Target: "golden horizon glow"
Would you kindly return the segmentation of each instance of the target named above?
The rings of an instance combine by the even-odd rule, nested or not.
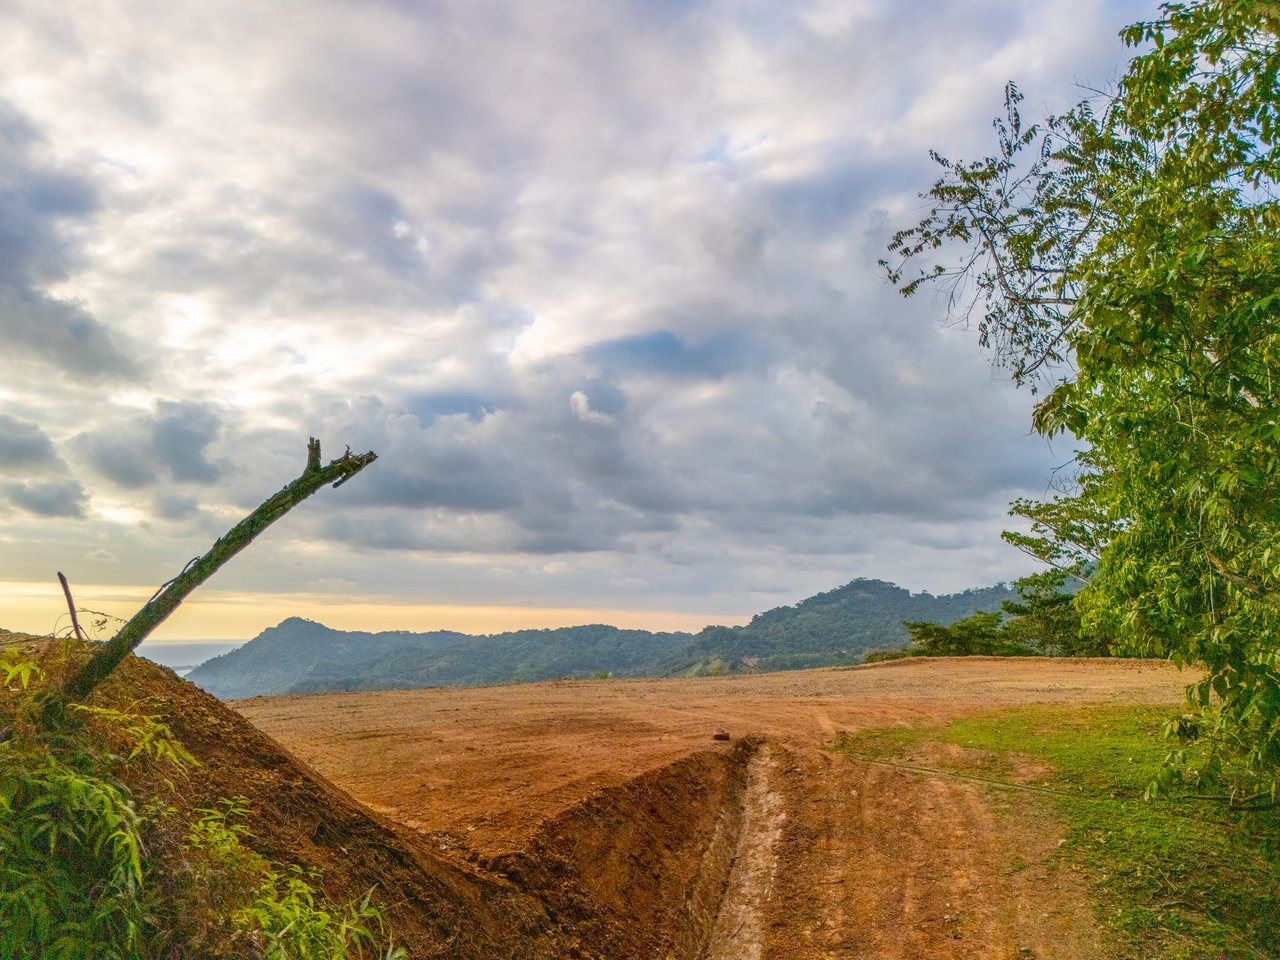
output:
[[[209,589],[195,593],[147,639],[152,643],[191,641],[245,641],[292,615],[318,621],[334,629],[371,631],[396,630],[416,631],[447,630],[478,634],[603,623],[626,629],[695,632],[710,624],[735,625],[749,621],[749,615],[694,613],[664,610],[476,604],[429,604],[396,597],[358,597],[323,593],[257,594]],[[38,634],[66,632],[70,626],[65,601],[57,584],[0,580],[0,628]],[[130,617],[155,592],[152,586],[83,584],[72,586],[76,606],[124,619]],[[85,615],[80,615],[82,626],[88,626]]]

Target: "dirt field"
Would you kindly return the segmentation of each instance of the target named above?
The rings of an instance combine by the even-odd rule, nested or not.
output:
[[[825,749],[842,731],[949,718],[1003,706],[1033,703],[1177,703],[1189,678],[1165,664],[1141,661],[968,658],[900,661],[868,667],[725,678],[651,681],[567,681],[503,687],[260,698],[233,703],[244,716],[377,813],[415,830],[460,867],[512,884],[555,905],[591,935],[590,955],[714,958],[1101,957],[1082,883],[1053,857],[1060,836],[1048,808],[1031,792],[1011,800],[965,780],[849,760]]]

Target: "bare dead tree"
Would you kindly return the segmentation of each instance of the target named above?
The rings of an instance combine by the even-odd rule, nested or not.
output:
[[[349,448],[344,455],[322,466],[319,440],[312,438],[308,441],[306,467],[301,475],[263,503],[213,544],[209,551],[189,563],[178,576],[164,585],[130,620],[81,667],[69,676],[58,693],[47,703],[46,718],[62,713],[66,703],[81,701],[96,687],[157,627],[180,605],[185,598],[280,517],[328,483],[338,487],[376,459],[376,453],[351,454]]]

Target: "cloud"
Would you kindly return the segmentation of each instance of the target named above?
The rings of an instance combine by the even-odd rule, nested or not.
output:
[[[95,472],[121,487],[135,489],[164,481],[214,484],[221,476],[222,468],[208,457],[208,448],[217,439],[222,427],[222,417],[213,407],[194,401],[160,401],[155,402],[152,412],[79,434],[72,439],[72,447]],[[182,504],[178,501],[167,501],[160,505],[171,508]]]
[[[44,366],[58,369],[67,376],[95,380],[131,376],[137,372],[137,366],[121,346],[118,337],[101,324],[80,305],[72,301],[56,299],[28,287],[5,283],[0,285],[0,341],[12,356],[37,360]],[[6,213],[0,209],[0,218]]]
[[[152,497],[151,512],[157,517],[167,520],[187,520],[199,514],[199,502],[196,498],[186,495],[161,492]]]
[[[690,343],[673,332],[664,329],[598,343],[583,351],[583,359],[588,364],[606,371],[617,371],[631,374],[643,373],[655,376],[682,378],[717,378],[765,365],[759,348],[746,333],[733,330],[723,330],[698,343]]]
[[[0,483],[0,493],[14,506],[41,517],[56,518],[84,518],[87,498],[83,487],[77,480],[58,481],[24,481]]]
[[[584,391],[578,390],[572,393],[569,398],[569,404],[574,417],[583,422],[604,426],[610,426],[616,423],[615,418],[608,414],[592,408],[590,399]]]
[[[493,597],[491,570],[503,570],[502,595],[557,604],[579,593],[601,603],[714,603],[736,610],[862,574],[942,589],[1020,573],[1021,559],[997,540],[1009,497],[1039,493],[1057,457],[1027,431],[1031,399],[993,378],[971,335],[938,327],[940,307],[923,298],[903,303],[874,267],[892,230],[909,222],[933,173],[926,149],[967,157],[986,152],[1004,81],[1016,76],[1032,101],[1056,107],[1076,97],[1075,78],[1105,80],[1125,55],[1114,32],[1150,9],[1135,1],[1030,6],[1007,0],[941,6],[914,20],[888,0],[729,5],[697,2],[382,4],[231,2],[213,30],[199,8],[177,4],[97,18],[78,0],[54,16],[35,0],[18,0],[0,32],[10,99],[0,110],[0,351],[13,361],[0,428],[0,463],[27,482],[0,493],[68,516],[31,523],[31,542],[48,545],[89,521],[130,567],[161,550],[138,516],[204,527],[253,505],[298,473],[305,436],[381,455],[355,482],[317,498],[227,577],[283,590],[328,579]],[[573,576],[537,575],[562,562]],[[73,462],[87,490],[63,476]]]
[[[307,583],[307,589],[315,592],[337,594],[354,594],[358,589],[358,584],[354,581],[342,578],[321,578]]]
[[[58,460],[51,441],[38,424],[22,420],[8,414],[0,413],[0,472],[26,472],[43,469],[57,464]]]
[[[84,517],[88,500],[86,492],[80,483],[67,475],[67,468],[58,456],[50,439],[38,424],[0,412],[0,475],[16,476],[20,479],[0,481],[0,501],[39,517],[80,519]]]
[[[0,99],[0,140],[6,149],[0,155],[0,168],[5,175],[0,194],[0,210],[5,214],[0,223],[0,280],[12,284],[63,279],[76,257],[75,247],[67,243],[61,229],[64,222],[90,217],[98,207],[96,191],[88,180],[59,171],[37,158],[43,137],[33,123],[7,101]]]
[[[86,178],[62,172],[40,158],[41,137],[35,126],[9,103],[0,98],[0,345],[10,357],[29,359],[79,379],[100,380],[137,374],[138,366],[120,335],[104,326],[79,302],[49,294],[46,285],[65,279],[81,259],[80,246],[69,227],[88,221],[98,211],[99,201],[94,185]]]
[[[156,403],[155,415],[150,425],[151,446],[162,466],[174,480],[209,484],[217,481],[221,474],[220,468],[207,458],[207,449],[217,437],[221,428],[221,418],[213,409],[206,405],[190,401],[160,401]]]
[[[127,426],[116,430],[81,434],[72,439],[72,445],[77,454],[84,459],[92,470],[122,487],[134,489],[153,483],[157,478],[156,466],[150,458],[146,435],[141,431]]]
[[[492,414],[509,403],[498,400],[488,400],[479,393],[464,391],[442,391],[444,392],[426,393],[409,397],[404,401],[407,411],[417,417],[422,424],[429,424],[437,418],[464,414],[474,422],[479,422],[487,414]]]

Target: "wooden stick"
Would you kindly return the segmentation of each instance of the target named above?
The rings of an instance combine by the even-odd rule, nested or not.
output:
[[[70,615],[72,624],[76,637],[82,641],[86,639],[84,633],[79,624],[77,615],[67,579],[62,572],[58,571],[57,575],[62,587]]]

